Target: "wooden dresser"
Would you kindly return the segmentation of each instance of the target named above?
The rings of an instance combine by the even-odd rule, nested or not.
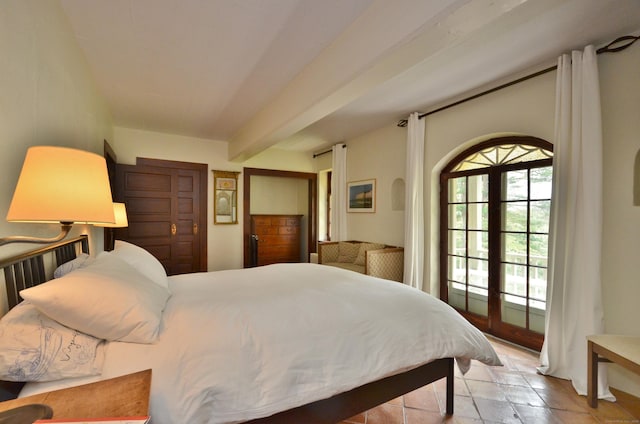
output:
[[[301,227],[300,229],[302,215],[251,215],[251,225],[252,235],[257,237],[257,255],[253,255],[258,266],[285,262],[300,262],[301,256],[300,248],[301,244]]]

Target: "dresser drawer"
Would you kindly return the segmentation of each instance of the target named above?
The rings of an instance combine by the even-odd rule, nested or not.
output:
[[[301,233],[300,229],[301,215],[251,215],[252,233],[258,236],[257,251],[257,265],[263,265],[282,262],[301,262]]]

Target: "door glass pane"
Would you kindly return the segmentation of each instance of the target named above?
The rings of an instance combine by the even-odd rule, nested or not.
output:
[[[528,186],[527,169],[523,170],[509,171],[503,173],[503,187],[502,200],[523,200],[528,198]]]
[[[469,273],[469,285],[473,285],[476,288],[488,288],[488,261],[484,260],[472,259],[468,259]],[[468,290],[472,290],[471,286]],[[481,293],[485,293],[482,290]]]
[[[453,204],[448,206],[449,212],[449,224],[450,228],[459,229],[466,229],[466,204]]]
[[[474,230],[488,230],[488,203],[477,203],[475,204],[468,204],[469,211],[468,218],[468,228]]]
[[[547,268],[531,267],[529,268],[530,276],[530,282],[529,295],[532,299],[544,302],[546,301],[547,289]]]
[[[488,241],[489,233],[486,231],[469,231],[468,235],[469,239],[468,248],[469,249],[468,256],[470,257],[487,259],[489,254],[488,247]]]
[[[539,234],[532,234],[530,237],[529,255],[530,254],[529,260],[529,264],[541,267],[547,267],[548,261],[548,236]]]
[[[545,167],[541,168],[535,168],[530,170],[530,199],[551,199],[552,191],[552,167]]]
[[[548,233],[549,229],[550,209],[550,200],[542,200],[540,201],[532,201],[530,204],[531,209],[530,212],[530,232],[539,233]]]
[[[519,263],[526,264],[527,262],[527,234],[517,233],[502,233],[502,256],[501,260],[505,262]]]
[[[449,238],[448,242],[449,250],[449,254],[464,256],[466,256],[466,232],[459,230],[448,230]]]
[[[468,176],[468,202],[488,202],[488,192],[489,188],[488,183],[488,174],[484,174],[480,175]]]
[[[527,269],[526,265],[501,264],[502,274],[502,278],[501,291],[508,294],[523,296],[527,295],[526,277]]]
[[[448,191],[449,195],[449,203],[458,203],[466,201],[466,177],[461,177],[457,178],[449,179],[449,187]]]
[[[448,268],[449,270],[448,275],[448,279],[455,282],[462,283],[466,283],[466,260],[464,257],[450,256],[448,258],[449,264]]]
[[[502,231],[527,232],[527,201],[522,202],[517,202],[503,203],[502,208],[503,214]]]

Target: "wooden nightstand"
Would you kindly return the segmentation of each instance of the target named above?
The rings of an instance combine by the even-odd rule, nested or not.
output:
[[[27,404],[37,403],[49,405],[53,410],[53,418],[90,418],[136,416],[146,416],[149,412],[149,403],[151,379],[152,373],[150,369],[115,378],[64,389],[34,395],[22,398],[0,402],[0,412]]]

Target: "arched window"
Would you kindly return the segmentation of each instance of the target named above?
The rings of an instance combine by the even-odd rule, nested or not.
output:
[[[440,231],[440,291],[442,299],[458,310],[481,330],[522,345],[540,350],[543,339],[547,280],[549,220],[551,199],[553,146],[545,140],[525,136],[493,138],[476,145],[458,155],[443,169],[440,179],[441,226]]]

